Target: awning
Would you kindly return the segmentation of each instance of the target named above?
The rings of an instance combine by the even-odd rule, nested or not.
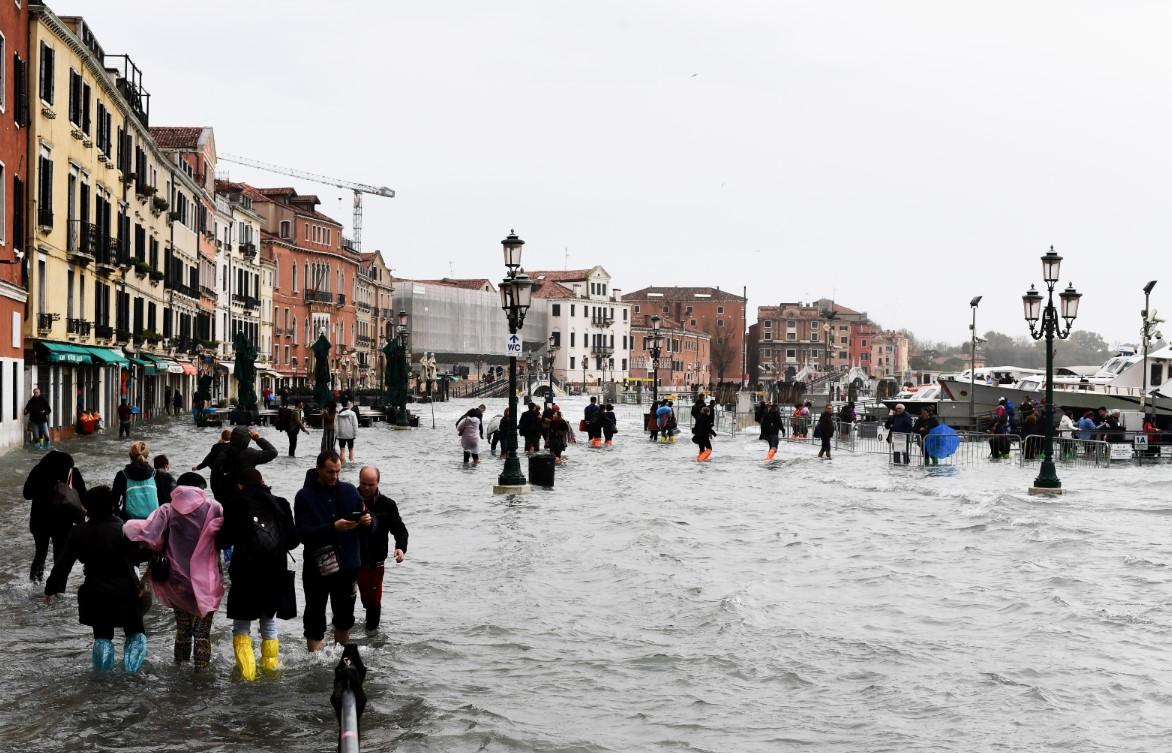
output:
[[[196,367],[192,363],[185,361],[176,361],[182,369],[182,373],[186,375],[191,375],[193,376],[198,374]]]
[[[129,363],[136,366],[145,367],[149,365],[147,361],[138,358],[132,355],[127,355],[126,357]]]
[[[50,363],[90,364],[95,360],[86,348],[66,343],[41,340],[36,343],[45,352],[45,360]]]
[[[84,349],[90,353],[93,357],[95,362],[110,365],[127,365],[131,362],[125,356],[117,351],[107,348],[84,346]]]
[[[166,374],[170,372],[168,360],[148,353],[140,353],[145,362],[144,375],[155,375]]]
[[[230,373],[234,373],[234,362],[224,361],[218,361],[215,367],[223,369]]]

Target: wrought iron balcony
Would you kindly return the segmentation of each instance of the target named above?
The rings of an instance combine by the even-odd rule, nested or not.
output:
[[[88,337],[91,330],[91,323],[87,320],[75,318],[67,319],[67,325],[66,330],[68,334],[72,334],[84,337]]]
[[[37,327],[39,332],[47,332],[51,331],[54,322],[60,319],[60,315],[53,313],[37,313]]]
[[[357,310],[365,312],[371,312],[372,308],[369,303],[361,302],[354,302]]]
[[[54,216],[52,210],[44,206],[40,206],[37,213],[38,226],[42,228],[52,228],[54,220]]]
[[[591,353],[597,356],[609,356],[613,354],[613,347],[605,345],[600,345],[596,344],[591,346]]]
[[[255,297],[237,293],[232,294],[232,301],[242,304],[245,308],[255,308],[259,306],[259,299]]]
[[[131,334],[129,330],[120,328],[116,328],[114,334],[114,339],[120,343],[125,343],[129,342],[131,338]]]
[[[591,320],[591,325],[595,327],[604,328],[608,328],[614,323],[614,318],[610,316],[594,316]]]
[[[94,325],[94,333],[96,338],[101,339],[112,339],[114,335],[114,330],[111,326],[100,324]]]
[[[332,295],[329,291],[307,290],[305,292],[305,301],[308,303],[321,303],[332,304],[334,300]]]
[[[239,244],[239,247],[241,254],[247,257],[255,257],[257,253],[256,245],[250,242],[248,243],[243,243]]]

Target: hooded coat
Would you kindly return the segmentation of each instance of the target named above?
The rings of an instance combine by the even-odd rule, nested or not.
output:
[[[241,425],[233,429],[227,448],[221,452],[215,460],[211,477],[211,486],[215,498],[223,503],[234,498],[236,494],[236,480],[242,472],[270,462],[278,456],[278,452],[268,440],[259,436],[255,440],[258,448],[248,448],[251,438],[249,430]]]
[[[138,520],[127,521],[123,530],[130,541],[141,543],[154,552],[166,552],[170,563],[170,577],[165,581],[152,583],[157,599],[165,605],[196,616],[204,616],[218,609],[224,593],[224,588],[215,536],[224,522],[222,506],[202,489],[189,486],[179,486],[173,491],[170,503],[159,508],[144,521]]]
[[[462,450],[474,454],[479,454],[479,440],[482,435],[481,423],[479,418],[470,414],[463,417],[458,424],[456,428],[461,440]]]
[[[286,552],[297,547],[299,539],[289,502],[283,498],[273,496],[267,486],[254,486],[240,492],[239,496],[225,509],[224,523],[217,537],[217,543],[221,548],[234,547],[229,569],[231,584],[228,594],[227,615],[230,619],[252,620],[271,617],[276,613],[285,584],[287,565]],[[276,556],[266,556],[261,552],[254,551],[253,512],[259,506],[268,507],[267,513],[280,527],[285,551]]]
[[[23,497],[31,501],[30,520],[30,532],[37,533],[44,531],[64,535],[75,521],[69,517],[61,517],[53,509],[53,502],[57,481],[65,481],[72,469],[71,485],[83,500],[86,493],[86,486],[80,470],[74,466],[74,462],[70,454],[55,450],[51,450],[34,466],[26,479],[23,489]]]
[[[355,439],[358,431],[358,421],[357,416],[352,408],[346,407],[339,411],[335,420],[335,431],[337,439],[350,440]]]

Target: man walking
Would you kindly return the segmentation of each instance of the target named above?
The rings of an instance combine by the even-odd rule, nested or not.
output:
[[[119,438],[126,437],[131,437],[130,424],[132,416],[132,412],[128,404],[127,398],[122,398],[117,409],[117,413],[119,421]]]
[[[357,489],[349,483],[340,481],[341,459],[334,450],[326,450],[318,455],[316,468],[307,471],[305,484],[295,497],[294,516],[297,530],[304,547],[303,585],[305,596],[303,615],[304,634],[309,652],[319,651],[323,648],[326,625],[325,611],[327,600],[333,611],[333,636],[336,643],[347,644],[353,623],[357,573],[361,565],[360,540],[377,529],[377,521],[365,510]]]
[[[309,433],[304,423],[302,402],[298,401],[293,409],[282,407],[280,411],[287,411],[284,426],[284,430],[287,434],[289,444],[288,457],[295,457],[295,453],[299,434],[303,432]]]
[[[39,448],[48,448],[50,440],[49,435],[48,418],[52,411],[48,402],[41,394],[39,387],[33,387],[33,395],[27,402],[23,412],[28,418],[32,432],[33,444]]]
[[[380,622],[384,567],[389,552],[397,563],[403,563],[408,541],[408,532],[400,516],[396,502],[380,492],[379,485],[381,474],[378,468],[373,466],[364,466],[359,473],[359,494],[363,502],[365,511],[374,516],[377,524],[370,535],[360,540],[361,558],[362,563],[357,576],[358,591],[366,614],[365,625],[367,631],[377,630]],[[390,553],[388,541],[390,535],[394,535],[395,549]]]

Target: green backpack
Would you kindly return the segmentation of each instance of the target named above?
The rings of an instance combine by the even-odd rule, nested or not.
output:
[[[146,519],[158,506],[157,488],[155,481],[155,472],[152,468],[151,474],[148,478],[141,480],[133,480],[127,477],[124,504],[125,511],[129,519]]]

